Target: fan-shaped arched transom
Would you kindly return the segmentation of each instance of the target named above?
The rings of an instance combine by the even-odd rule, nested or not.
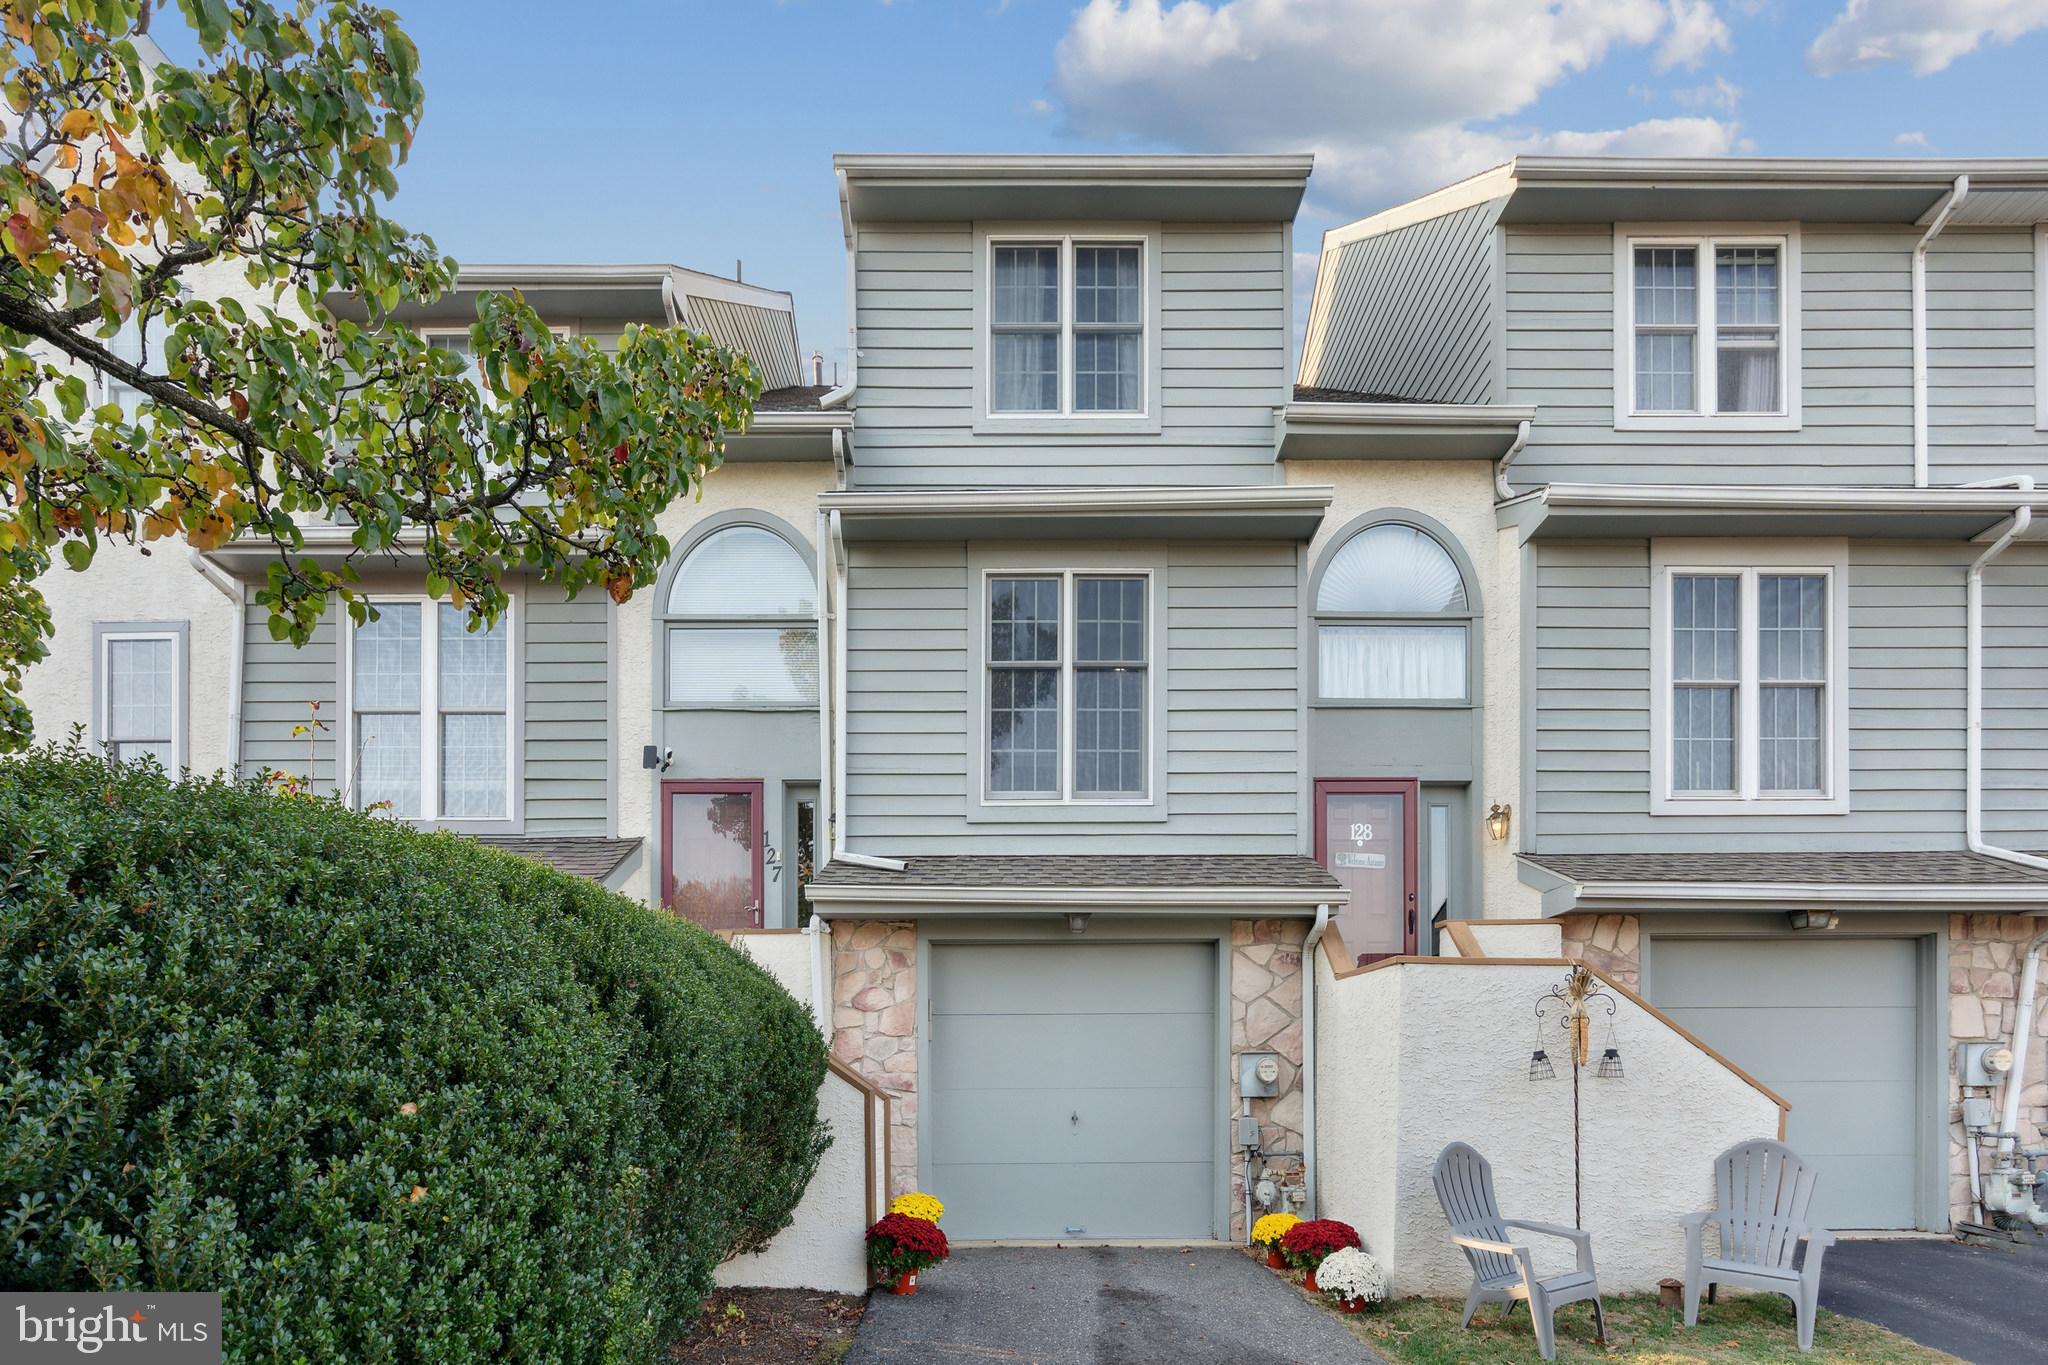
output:
[[[1317,593],[1317,612],[1349,614],[1463,613],[1468,607],[1463,577],[1454,559],[1435,538],[1416,527],[1398,523],[1385,523],[1364,528],[1343,545],[1327,564]]]
[[[778,709],[816,706],[819,682],[815,579],[807,560],[784,535],[760,525],[737,523],[711,531],[690,548],[669,585],[666,601],[666,705],[679,708]]]

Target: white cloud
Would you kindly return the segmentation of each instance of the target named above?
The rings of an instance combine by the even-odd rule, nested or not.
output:
[[[1667,0],[1671,26],[1656,54],[1655,65],[1661,71],[1681,66],[1695,71],[1713,51],[1727,52],[1732,49],[1732,35],[1710,0]]]
[[[1808,65],[1823,75],[1856,68],[1895,63],[1909,66],[1918,76],[1937,72],[1988,42],[2007,44],[2048,25],[2048,0],[1850,0],[1808,50]]]
[[[1711,81],[1694,87],[1672,90],[1672,97],[1681,107],[1694,110],[1713,109],[1732,114],[1739,106],[1744,90],[1726,78],[1717,76]]]
[[[1924,131],[1903,131],[1893,138],[1893,145],[1902,148],[1919,148],[1924,149],[1931,146],[1930,140]]]
[[[1655,119],[1628,127],[1582,132],[1515,127],[1507,122],[1569,76],[1597,67],[1618,49],[1647,49],[1662,38],[1678,64],[1717,45],[1695,12],[1713,7],[1681,0],[1560,0],[1539,6],[1511,0],[1089,0],[1059,44],[1053,85],[1071,131],[1085,138],[1222,150],[1312,150],[1317,156],[1316,191],[1349,209],[1442,185],[1523,151],[1646,151],[1670,156],[1725,152],[1735,144],[1736,126],[1710,117]],[[1681,10],[1690,36],[1672,46]]]

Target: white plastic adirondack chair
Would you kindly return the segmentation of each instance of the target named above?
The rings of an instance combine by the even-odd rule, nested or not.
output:
[[[1498,1302],[1511,1314],[1516,1301],[1527,1300],[1542,1359],[1555,1358],[1554,1313],[1563,1304],[1591,1300],[1599,1338],[1605,1341],[1605,1323],[1594,1266],[1590,1234],[1574,1228],[1538,1222],[1504,1219],[1499,1212],[1489,1162],[1467,1143],[1454,1142],[1441,1151],[1434,1168],[1434,1183],[1455,1244],[1463,1250],[1474,1274],[1461,1325],[1467,1328],[1481,1303]],[[1508,1240],[1510,1227],[1568,1240],[1576,1244],[1577,1269],[1543,1279],[1537,1276],[1529,1246]]]
[[[1696,1325],[1702,1285],[1711,1304],[1718,1284],[1727,1283],[1783,1294],[1794,1304],[1799,1350],[1811,1350],[1824,1249],[1835,1243],[1834,1233],[1808,1224],[1807,1214],[1819,1175],[1788,1147],[1775,1141],[1756,1140],[1732,1146],[1715,1160],[1717,1203],[1715,1210],[1691,1214],[1683,1220],[1687,1239],[1686,1326]],[[1720,1244],[1718,1255],[1705,1256],[1703,1231],[1709,1223],[1717,1226]],[[1795,1254],[1802,1241],[1806,1247],[1803,1263],[1795,1268]]]

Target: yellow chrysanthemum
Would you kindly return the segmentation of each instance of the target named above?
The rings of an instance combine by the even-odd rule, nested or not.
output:
[[[920,1192],[911,1192],[894,1198],[889,1207],[890,1212],[936,1224],[943,1218],[944,1204],[934,1196]]]
[[[1289,1230],[1302,1220],[1292,1213],[1280,1212],[1263,1216],[1254,1223],[1252,1236],[1255,1242],[1268,1246],[1277,1245]]]

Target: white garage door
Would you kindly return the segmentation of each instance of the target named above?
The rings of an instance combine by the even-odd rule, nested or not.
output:
[[[921,1134],[932,1191],[946,1203],[948,1234],[961,1239],[1120,1238],[1205,1238],[1213,1235],[1217,1182],[1216,950],[1212,944],[1084,943],[937,945],[928,976],[932,996]]]
[[[1915,1192],[1920,1165],[1917,1112],[1919,1038],[1917,949],[1912,939],[1687,940],[1658,937],[1653,941],[1649,983],[1654,1004],[1791,1102],[1786,1141],[1821,1170],[1813,1214],[1827,1228],[1911,1228],[1916,1222]]]

